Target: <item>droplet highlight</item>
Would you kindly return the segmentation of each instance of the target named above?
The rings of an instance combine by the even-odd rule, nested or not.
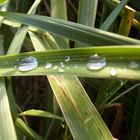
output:
[[[65,56],[65,60],[63,61],[67,62],[70,61],[70,56]]]
[[[89,58],[87,65],[87,68],[90,70],[99,70],[105,67],[106,65],[106,58],[104,57],[102,57],[97,54],[93,55],[92,54]]]
[[[45,66],[46,69],[48,69],[52,68],[53,65],[51,64],[53,63],[47,62]]]
[[[128,66],[129,68],[134,69],[140,68],[138,67],[140,66],[138,62],[134,61],[131,61]]]
[[[117,75],[117,71],[113,68],[112,68],[109,73],[111,76],[116,76]]]
[[[31,57],[26,57],[24,58],[20,61],[19,62],[17,67],[19,71],[25,72],[28,71],[32,70],[38,67],[38,62],[36,58],[29,56]]]

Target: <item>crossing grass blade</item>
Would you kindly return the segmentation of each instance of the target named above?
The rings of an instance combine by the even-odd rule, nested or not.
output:
[[[48,31],[52,33],[61,35],[73,40],[85,43],[85,44],[96,45],[105,45],[130,44],[140,44],[140,41],[133,39],[125,37],[111,33],[99,30],[100,29],[97,29],[83,25],[58,19],[54,18],[41,16],[33,15],[28,15],[15,13],[5,12],[0,12],[0,15],[8,19],[13,21],[13,20],[27,25],[32,26],[39,30],[46,31],[44,32]]]

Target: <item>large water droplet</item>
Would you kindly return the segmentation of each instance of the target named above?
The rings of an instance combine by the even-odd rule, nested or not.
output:
[[[111,76],[116,76],[117,75],[117,71],[113,68],[112,68],[109,73]]]
[[[52,68],[53,65],[51,64],[53,63],[47,62],[45,66],[46,69],[48,69]]]
[[[65,56],[65,60],[63,61],[67,62],[70,61],[70,56]]]
[[[38,67],[38,62],[36,58],[29,56],[31,57],[26,57],[22,59],[19,63],[17,68],[18,68],[19,71],[29,71],[34,69]]]
[[[87,68],[90,70],[99,70],[105,67],[106,65],[106,59],[105,58],[100,56],[97,54],[93,55],[90,56],[87,64]]]
[[[128,66],[128,67],[132,69],[136,69],[140,66],[139,63],[135,62],[136,61],[131,61]]]

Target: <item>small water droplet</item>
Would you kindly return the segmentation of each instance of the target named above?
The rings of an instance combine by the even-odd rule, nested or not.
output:
[[[5,64],[7,65],[8,63],[6,60]]]
[[[140,66],[139,63],[135,62],[136,61],[131,61],[128,66],[128,67],[132,69],[136,69]]]
[[[66,67],[65,66],[63,62],[60,62],[60,67],[62,68]]]
[[[48,69],[52,68],[53,65],[51,64],[53,63],[47,62],[45,66],[46,69]]]
[[[38,62],[36,58],[29,56],[31,57],[26,57],[22,59],[19,63],[17,67],[19,71],[29,71],[34,69],[38,67]]]
[[[97,54],[93,55],[92,54],[89,58],[87,65],[87,68],[90,70],[99,70],[105,67],[106,65],[106,58],[102,57]]]
[[[59,68],[58,71],[58,72],[63,73],[65,70],[63,68]]]
[[[112,68],[109,73],[111,76],[116,76],[117,75],[117,71],[113,68]]]
[[[67,62],[70,61],[70,56],[65,56],[65,60],[63,61]]]

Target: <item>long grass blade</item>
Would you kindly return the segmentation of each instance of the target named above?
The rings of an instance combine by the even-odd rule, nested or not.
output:
[[[18,55],[0,56],[0,76],[7,76],[34,75],[63,74],[82,76],[86,77],[111,78],[119,78],[134,79],[138,79],[140,78],[139,71],[139,61],[140,50],[139,46],[121,46],[115,47],[96,47],[92,48],[76,49],[54,50],[55,51],[35,52],[25,53]],[[104,66],[103,68],[98,70],[94,70],[90,69],[88,64],[90,61],[90,56],[92,56],[96,54],[100,54],[100,58],[104,58]],[[35,69],[27,71],[21,70],[19,68],[20,64],[22,67],[22,62],[24,63],[23,59],[24,60],[29,57],[30,58],[31,57],[35,58],[36,64],[38,61],[38,66],[35,67]],[[71,59],[68,62],[67,59]],[[28,67],[28,63],[27,61],[27,65]],[[26,60],[25,63],[26,65]]]
[[[38,29],[46,32],[47,31],[57,34],[62,35],[71,39],[77,41],[92,45],[105,45],[126,44],[140,44],[140,41],[133,39],[110,33],[86,26],[85,25],[77,24],[75,23],[62,20],[49,17],[40,16],[34,15],[29,15],[21,14],[6,12],[0,12],[0,15],[3,16],[8,19],[23,23],[24,24],[36,27]]]

